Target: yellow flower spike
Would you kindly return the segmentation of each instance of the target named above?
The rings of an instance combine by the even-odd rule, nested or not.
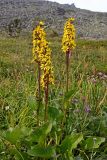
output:
[[[52,66],[51,59],[51,50],[48,46],[49,43],[47,42],[46,37],[46,33],[44,31],[44,27],[43,29],[44,23],[41,21],[40,21],[38,26],[34,29],[33,34],[33,50],[32,48],[33,57],[34,61],[35,61],[40,64],[41,72],[41,86],[44,88],[47,82],[46,81],[47,77],[46,79],[47,75],[49,79],[48,80],[50,84],[52,81],[52,85],[53,83],[52,77],[54,79],[53,76]]]
[[[75,38],[75,28],[73,24],[74,18],[69,18],[67,22],[65,24],[64,28],[64,32],[62,40],[62,49],[64,53],[68,53],[66,52],[70,51],[76,47]]]
[[[44,30],[44,23],[41,21],[40,21],[38,26],[34,29],[33,34],[33,47],[32,51],[33,55],[33,61],[35,61],[38,65],[38,84],[39,100],[39,105],[40,107],[41,91],[41,86],[44,91],[45,99],[45,113],[44,120],[47,121],[48,117],[48,96],[49,88],[49,84],[54,84],[54,80],[53,71],[51,60],[51,50],[48,45],[49,45],[49,44],[46,39],[46,34]],[[38,109],[38,114],[36,115],[39,115],[39,106]],[[39,119],[37,116],[38,121],[37,121],[39,125]]]

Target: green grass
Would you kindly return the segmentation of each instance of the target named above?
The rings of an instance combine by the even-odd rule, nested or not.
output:
[[[80,132],[87,136],[98,136],[107,138],[106,132],[107,130],[107,123],[106,119],[107,111],[107,103],[106,98],[107,94],[106,90],[107,72],[107,41],[99,41],[77,40],[77,47],[72,53],[70,64],[70,70],[69,68],[70,76],[69,85],[70,95],[65,96],[66,84],[65,54],[61,50],[61,37],[55,37],[53,38],[49,38],[50,42],[50,46],[52,49],[52,61],[54,68],[55,81],[55,85],[50,88],[49,105],[51,107],[57,108],[61,113],[60,117],[62,116],[64,104],[64,95],[67,102],[69,115],[68,119],[66,123],[66,127],[63,132],[67,135],[73,132]],[[31,63],[32,59],[32,40],[30,36],[13,38],[2,36],[0,38],[0,98],[0,128],[1,132],[6,131],[11,127],[14,128],[17,126],[23,127],[24,126],[28,127],[35,128],[36,124],[36,114],[37,102],[35,98],[37,89],[37,66],[33,63]],[[100,153],[106,156],[107,152],[107,139],[104,144],[97,152],[95,159],[97,156],[101,156]],[[6,148],[4,146],[0,148],[2,148],[6,155],[0,154],[2,160],[6,160],[10,158],[8,149],[5,153]],[[42,103],[40,115],[41,124],[42,124],[44,111],[43,113],[44,107]],[[86,110],[87,105],[92,112],[88,114]],[[86,151],[86,153],[90,158],[90,152]],[[102,151],[105,150],[105,152]],[[76,155],[76,153],[73,154]]]

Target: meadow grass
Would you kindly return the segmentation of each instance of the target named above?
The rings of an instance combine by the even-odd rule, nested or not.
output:
[[[61,37],[50,37],[49,39],[52,50],[52,61],[54,68],[55,81],[55,85],[50,88],[49,103],[50,109],[54,108],[58,109],[60,113],[60,117],[63,116],[64,96],[68,103],[68,116],[66,124],[66,128],[63,129],[63,132],[68,135],[74,131],[81,132],[85,135],[89,135],[100,136],[107,138],[106,132],[107,130],[106,113],[107,115],[107,93],[106,89],[107,75],[107,41],[81,40],[77,40],[77,47],[73,52],[71,57],[70,66],[70,78],[69,83],[70,95],[65,95],[66,88],[65,84],[66,82],[65,73],[66,75],[65,62],[65,56],[61,49]],[[5,131],[10,128],[17,126],[23,127],[24,126],[34,128],[36,125],[36,116],[37,102],[35,98],[37,90],[37,69],[35,63],[31,63],[32,59],[32,37],[28,36],[24,37],[10,38],[12,37],[1,36],[0,39],[0,98],[0,128],[1,132]],[[43,104],[41,104],[40,121],[41,125],[43,122]],[[99,156],[107,146],[107,139],[100,151],[97,152]],[[3,160],[7,159],[6,155],[0,155]],[[51,117],[58,116],[53,114],[52,114]],[[91,154],[90,159],[95,156]],[[104,153],[106,155],[107,153],[107,149]],[[51,111],[49,110],[49,111],[51,115]]]

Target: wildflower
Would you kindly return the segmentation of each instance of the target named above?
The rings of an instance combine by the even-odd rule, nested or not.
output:
[[[95,84],[97,83],[97,80],[94,78],[93,79],[92,77],[91,82]]]
[[[64,28],[64,32],[62,40],[62,49],[66,56],[66,92],[68,92],[69,88],[69,63],[71,52],[76,46],[75,39],[75,29],[73,24],[74,18],[69,18],[67,22],[65,24]],[[65,103],[64,114],[64,118],[62,122],[62,123],[64,126],[64,122],[67,116],[67,107]]]
[[[38,84],[39,100],[39,105],[40,107],[40,100],[41,98],[40,96],[41,86],[43,90],[44,90],[45,94],[45,120],[47,120],[48,104],[48,96],[49,84],[54,84],[54,80],[53,71],[51,60],[51,50],[48,45],[48,43],[46,39],[46,34],[44,30],[44,24],[41,20],[39,24],[34,30],[33,33],[33,50],[32,48],[33,55],[33,61],[37,62],[38,66],[38,82],[39,86]],[[38,113],[39,111],[39,107],[38,108]]]
[[[86,105],[85,108],[85,112],[88,113],[92,110],[91,109],[89,105]]]
[[[44,24],[45,23],[41,21],[40,20],[39,25],[43,26]]]
[[[41,48],[42,42],[43,42],[46,35],[43,28],[41,24],[43,23],[41,21],[38,26],[34,29],[33,34],[33,46],[32,50],[33,56],[33,60],[37,62],[38,63],[40,63],[40,61],[42,50],[44,48]]]
[[[53,70],[51,60],[51,50],[48,45],[48,42],[46,40],[46,32],[45,34],[44,29],[43,27],[44,23],[41,21],[38,26],[34,29],[33,34],[33,60],[37,62],[40,66],[40,68],[42,72],[42,74],[40,78],[41,78],[40,83],[41,81],[41,86],[44,88],[47,82],[48,79],[49,82],[47,83],[51,83],[54,84]]]
[[[69,77],[69,62],[71,51],[76,47],[75,38],[75,29],[73,24],[74,18],[69,18],[65,25],[64,30],[64,32],[62,40],[62,49],[63,51],[66,55],[66,92],[68,92],[68,88],[69,84],[68,85]]]
[[[65,25],[64,29],[64,33],[62,41],[62,48],[63,52],[68,53],[66,52],[70,51],[76,47],[75,38],[75,29],[73,24],[74,18],[69,18]]]

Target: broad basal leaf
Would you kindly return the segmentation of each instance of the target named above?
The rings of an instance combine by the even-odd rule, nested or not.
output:
[[[38,145],[34,146],[30,149],[32,150],[28,150],[28,154],[31,156],[39,157],[44,158],[51,158],[55,156],[55,148],[50,146],[46,147],[42,147]]]
[[[85,149],[89,150],[91,149],[100,148],[98,147],[102,144],[101,143],[105,142],[105,138],[101,137],[90,137],[88,138],[83,142]]]
[[[60,113],[58,109],[54,107],[49,107],[49,110],[48,110],[50,118],[54,120],[56,120],[60,115]]]
[[[16,144],[19,139],[20,141],[21,135],[22,137],[22,132],[20,128],[16,127],[17,128],[12,128],[4,133],[4,138],[13,144]]]
[[[39,142],[43,139],[48,135],[48,132],[49,134],[52,128],[52,123],[47,122],[47,123],[40,127],[36,128],[36,129],[31,135],[29,138],[30,141],[35,142]]]
[[[71,135],[65,137],[65,138],[62,143],[60,147],[61,151],[61,152],[65,153],[67,151],[71,151],[76,148],[79,143],[80,143],[83,138],[83,135],[80,133],[76,133]]]

